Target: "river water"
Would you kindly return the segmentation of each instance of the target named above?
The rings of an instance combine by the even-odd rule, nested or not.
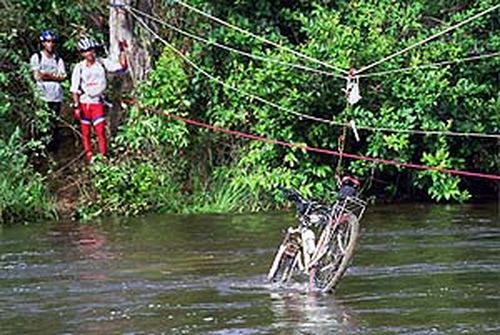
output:
[[[294,222],[293,212],[243,215],[207,215],[153,216],[137,219],[108,219],[87,225],[63,223],[5,226],[0,228],[0,334],[280,334],[500,334],[500,221],[495,205],[433,206],[411,204],[398,206],[382,206],[369,208],[363,220],[359,243],[352,266],[333,295],[308,294],[303,283],[295,283],[282,287],[266,283],[265,275],[285,228]]]

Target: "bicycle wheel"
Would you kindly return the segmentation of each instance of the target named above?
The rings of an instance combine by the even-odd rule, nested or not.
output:
[[[333,290],[339,282],[348,267],[353,255],[359,231],[359,222],[356,216],[351,214],[344,217],[335,228],[327,242],[327,249],[323,256],[318,261],[314,270],[314,281],[316,288],[324,292],[328,292]],[[326,228],[322,234],[327,234],[328,232]]]
[[[270,281],[274,281],[278,274],[278,271],[280,267],[282,260],[283,257],[285,256],[284,253],[286,249],[286,245],[282,244],[281,244],[274,258],[270,268],[268,272],[267,279]]]
[[[283,254],[278,267],[273,276],[270,280],[274,282],[278,282],[280,283],[287,282],[291,277],[293,273],[293,268],[295,265],[295,259],[297,258],[286,254]]]

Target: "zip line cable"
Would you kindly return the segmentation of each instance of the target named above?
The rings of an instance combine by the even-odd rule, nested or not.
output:
[[[346,76],[338,75],[328,71],[325,71],[313,68],[300,64],[290,63],[267,57],[256,55],[228,46],[202,37],[181,29],[165,21],[132,7],[128,8],[137,14],[160,24],[183,35],[206,44],[215,46],[224,50],[242,55],[248,58],[274,63],[315,73],[323,75],[346,79]],[[403,72],[413,71],[418,69],[435,68],[442,66],[491,58],[500,56],[500,52],[496,52],[490,54],[473,56],[455,60],[439,62],[389,70],[372,73],[358,75],[359,78],[365,78]]]
[[[275,42],[269,40],[261,36],[255,34],[209,14],[182,1],[176,0],[171,0],[174,2],[211,20],[216,22],[229,28],[240,32],[246,35],[254,38],[262,42],[273,46],[293,54],[298,57],[314,63],[319,64],[326,67],[337,71],[347,75],[350,73],[346,70],[323,61],[317,59],[299,52]]]
[[[131,11],[128,12],[147,30],[160,41],[166,45],[169,49],[175,53],[181,58],[188,64],[211,80],[229,89],[238,93],[246,96],[250,98],[271,106],[275,108],[295,115],[303,118],[308,119],[315,121],[327,123],[332,125],[345,126],[349,125],[346,123],[338,122],[300,113],[277,104],[267,100],[259,96],[241,90],[233,86],[226,83],[220,79],[214,76],[209,73],[192,61],[180,51],[174,47],[164,39],[160,36],[153,30],[140,18],[136,14]]]
[[[380,64],[400,55],[420,46],[439,37],[468,23],[497,9],[500,7],[500,3],[497,4],[483,11],[472,16],[467,19],[452,26],[442,31],[422,40],[403,49],[370,64],[358,70],[357,73],[359,74]]]
[[[170,24],[165,21],[134,8],[130,6],[130,10],[135,12],[135,13],[158,23],[166,27],[192,39],[199,41],[206,44],[215,46],[221,49],[239,54],[248,58],[254,59],[262,61],[276,63],[285,66],[299,69],[323,75],[346,79],[347,77],[330,72],[317,69],[313,68],[300,64],[290,63],[267,57],[256,55],[210,40],[181,29],[175,26]]]
[[[367,156],[353,154],[322,148],[287,142],[249,133],[242,132],[220,127],[202,122],[161,111],[148,106],[138,106],[154,113],[166,116],[190,125],[211,130],[211,131],[225,133],[233,136],[285,147],[298,149],[340,157],[345,157],[357,160],[370,161],[377,164],[390,165],[418,170],[431,171],[454,175],[492,180],[500,180],[500,175],[489,174],[469,171],[443,168],[402,162],[395,160],[384,159]],[[135,106],[136,102],[133,101],[128,103]]]
[[[171,0],[174,2],[199,14],[234,30],[236,30],[263,42],[269,44],[293,54],[299,57],[324,66],[335,69],[347,75],[350,73],[343,69],[334,66],[286,47],[245,30],[237,26],[231,24],[221,19],[207,13],[180,0]],[[446,29],[408,47],[360,69],[355,73],[360,74],[373,67],[415,48],[435,39],[470,22],[495,10],[499,8],[500,3],[470,17],[465,20],[454,25]],[[432,63],[427,66],[432,67]]]
[[[344,123],[304,114],[269,101],[259,96],[246,92],[226,83],[220,79],[210,74],[192,61],[180,51],[174,47],[152,29],[139,17],[133,12],[130,10],[128,11],[147,31],[164,44],[181,58],[188,64],[195,69],[211,80],[235,92],[246,96],[285,112],[295,115],[301,118],[336,126],[343,126],[351,127],[350,123]],[[467,133],[447,131],[443,131],[402,129],[397,129],[381,127],[360,126],[356,125],[356,129],[371,131],[379,131],[397,133],[404,133],[424,135],[441,135],[450,136],[469,137],[492,138],[500,139],[500,134],[494,134],[467,132]]]
[[[454,60],[438,62],[437,63],[425,64],[390,70],[358,75],[358,77],[363,78],[367,78],[377,76],[381,76],[389,74],[405,72],[411,71],[419,69],[436,68],[443,66],[455,64],[459,63],[468,62],[486,59],[493,58],[500,56],[500,52],[495,52],[489,54],[473,56],[465,58]]]

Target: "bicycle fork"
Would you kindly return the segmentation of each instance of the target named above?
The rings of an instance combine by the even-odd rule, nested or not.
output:
[[[309,273],[309,290],[311,291],[314,287],[315,267],[311,267],[311,258],[315,252],[316,246],[315,235],[313,231],[309,228],[305,228],[301,230],[301,234],[303,243],[302,247],[304,259],[304,272]]]

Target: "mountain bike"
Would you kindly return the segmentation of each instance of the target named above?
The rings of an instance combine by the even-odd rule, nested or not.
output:
[[[366,208],[366,202],[353,195],[347,196],[340,199],[332,206],[325,205],[314,201],[307,201],[297,190],[281,188],[286,198],[296,204],[297,210],[298,223],[296,227],[289,227],[281,244],[275,256],[267,276],[270,281],[285,283],[295,276],[305,275],[309,277],[309,288],[325,292],[333,291],[338,284],[351,262],[359,233],[359,222]]]

